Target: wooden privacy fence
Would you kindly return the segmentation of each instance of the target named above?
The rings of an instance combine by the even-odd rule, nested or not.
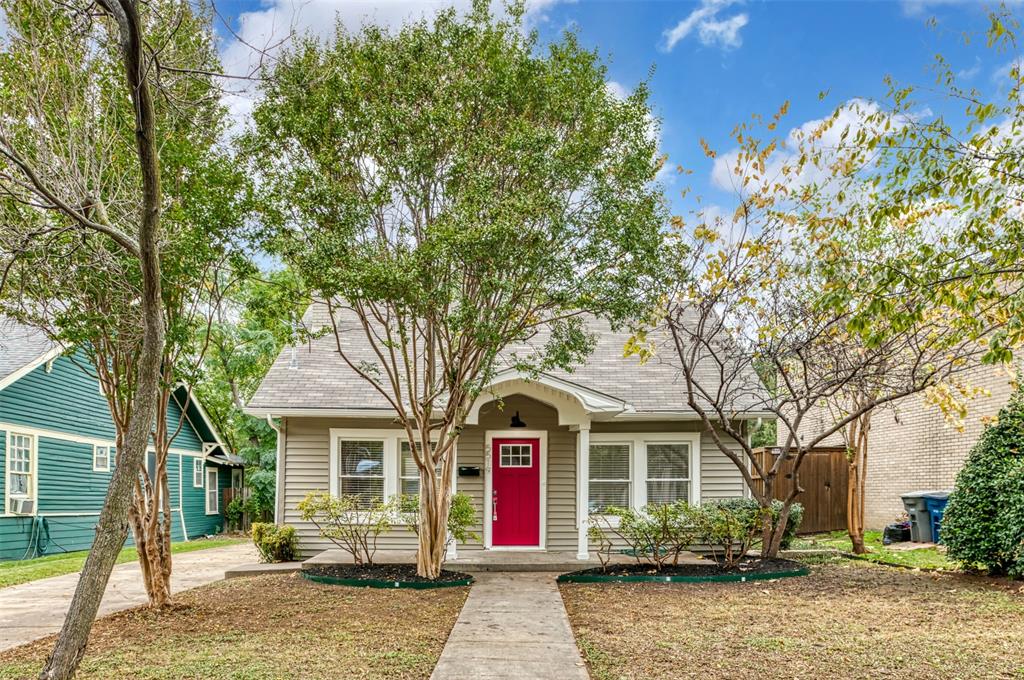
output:
[[[800,468],[800,485],[804,490],[796,499],[805,509],[804,517],[798,532],[802,534],[841,530],[846,529],[847,509],[848,475],[845,449],[841,447],[822,447],[813,450],[805,456]],[[792,471],[795,454],[790,454],[784,462],[775,481],[774,497],[781,499],[788,495],[793,487]],[[772,466],[781,450],[775,447],[767,447],[754,450],[760,464],[765,470]],[[754,476],[755,491],[763,492],[763,481]]]

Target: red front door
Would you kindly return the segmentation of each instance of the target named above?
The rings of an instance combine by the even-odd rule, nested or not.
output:
[[[493,439],[492,450],[492,546],[540,546],[540,439],[509,439]]]

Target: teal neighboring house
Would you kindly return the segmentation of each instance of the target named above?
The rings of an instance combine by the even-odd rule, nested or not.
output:
[[[0,479],[0,561],[90,548],[116,458],[114,425],[97,379],[84,369],[89,366],[79,355],[56,346],[38,331],[0,317],[0,467],[4,471]],[[225,497],[241,493],[243,469],[239,460],[228,451],[200,405],[183,387],[175,395],[168,412],[169,432],[175,432],[182,425],[172,445],[168,465],[173,541],[181,541],[218,533],[223,529]]]

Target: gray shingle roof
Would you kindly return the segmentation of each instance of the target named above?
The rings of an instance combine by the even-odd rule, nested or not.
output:
[[[688,412],[684,383],[670,338],[664,333],[653,333],[648,337],[656,344],[656,356],[642,366],[636,357],[623,358],[623,349],[630,336],[629,331],[613,331],[606,321],[588,316],[588,329],[597,336],[596,348],[583,365],[575,367],[571,372],[556,370],[549,375],[622,401],[638,412]],[[295,348],[285,348],[276,360],[248,405],[250,409],[272,410],[301,409],[386,409],[390,405],[377,390],[347,365],[338,353],[334,332],[328,332]],[[336,317],[343,350],[357,363],[376,363],[376,358],[367,344],[363,330],[353,312],[342,312]],[[314,304],[305,315],[304,323],[312,332],[329,327],[330,321],[325,304]],[[527,344],[508,349],[499,360],[499,370],[510,366],[512,352],[526,353],[543,346],[545,335],[539,334]],[[747,375],[747,379],[759,389],[764,389],[755,375]],[[747,399],[738,408],[750,408],[759,399]],[[705,372],[705,381],[714,375]]]
[[[1,381],[25,366],[40,358],[55,347],[54,343],[40,330],[21,324],[7,317],[0,317],[0,379]]]

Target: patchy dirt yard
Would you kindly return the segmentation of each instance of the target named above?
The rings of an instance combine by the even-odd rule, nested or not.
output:
[[[744,678],[1024,678],[1024,584],[962,576],[938,575],[845,560],[813,567],[812,575],[770,582],[703,584],[666,584],[561,585],[561,591],[580,647],[595,679]]]
[[[159,613],[140,609],[126,611],[98,620],[78,678],[227,678],[253,680],[268,678],[429,678],[468,593],[468,588],[449,588],[425,591],[361,589],[316,584],[292,575],[234,579],[187,591],[178,596],[175,609]],[[52,636],[0,654],[0,678],[35,678],[53,643]]]

